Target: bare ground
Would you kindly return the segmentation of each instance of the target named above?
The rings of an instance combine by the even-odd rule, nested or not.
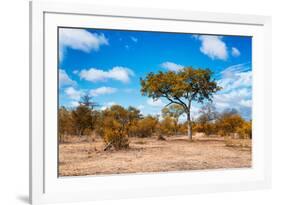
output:
[[[231,144],[225,142],[224,138],[218,137],[205,137],[195,136],[192,142],[188,141],[186,136],[174,136],[168,137],[166,141],[159,141],[156,137],[148,138],[130,138],[130,148],[126,150],[114,151],[103,151],[104,145],[102,139],[96,139],[92,142],[82,141],[78,141],[70,143],[64,143],[59,145],[59,176],[79,176],[86,175],[111,174],[145,172],[156,172],[173,171],[194,170],[228,168],[240,168],[251,167],[252,156],[251,153],[251,140],[237,140],[239,146],[235,146],[235,142],[231,141]]]

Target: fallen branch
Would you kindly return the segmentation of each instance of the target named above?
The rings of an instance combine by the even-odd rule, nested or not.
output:
[[[104,151],[106,151],[112,147],[112,141],[111,141],[105,146]]]
[[[166,139],[161,135],[159,135],[157,139],[160,140],[161,140],[165,141]]]

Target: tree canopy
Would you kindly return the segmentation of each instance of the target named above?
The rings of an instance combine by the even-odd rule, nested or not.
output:
[[[170,71],[166,72],[159,71],[158,73],[150,73],[143,79],[141,79],[141,91],[143,95],[150,97],[154,100],[158,100],[160,98],[166,98],[169,102],[166,106],[173,104],[181,105],[187,115],[188,129],[188,135],[191,140],[192,138],[191,118],[190,115],[191,105],[192,101],[202,103],[207,100],[208,101],[212,101],[213,94],[221,89],[217,84],[215,80],[212,79],[212,71],[209,69],[195,69],[191,67],[186,67],[177,72]]]

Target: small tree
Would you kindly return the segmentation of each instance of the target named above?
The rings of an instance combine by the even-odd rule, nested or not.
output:
[[[191,105],[193,101],[195,102],[202,103],[206,100],[211,101],[214,93],[221,89],[217,84],[211,77],[212,73],[210,69],[195,69],[191,67],[187,68],[183,68],[178,72],[174,72],[170,71],[166,72],[150,73],[144,78],[146,79],[141,79],[141,90],[142,94],[152,98],[156,100],[160,98],[166,98],[169,102],[166,106],[173,104],[180,105],[183,109],[187,116],[188,130],[188,136],[191,141],[192,139],[192,134],[191,111]]]
[[[72,121],[70,112],[64,107],[60,107],[59,110],[59,124],[58,122],[59,130],[59,141],[62,142],[64,141],[65,136],[71,133],[72,125]]]
[[[92,109],[93,109],[93,108],[98,106],[98,104],[92,101],[91,97],[87,94],[83,96],[82,97],[80,102],[79,100],[79,104],[82,105],[84,105]]]
[[[130,147],[129,146],[128,134],[129,126],[129,113],[126,109],[119,105],[114,105],[109,108],[103,111],[101,119],[102,123],[101,131],[100,133],[102,136],[106,145],[105,150],[106,150],[112,146],[116,149],[121,149]]]
[[[81,104],[75,108],[71,113],[73,121],[73,124],[76,130],[76,133],[80,138],[83,134],[84,136],[84,131],[87,129],[93,129],[93,121],[92,110],[87,106]]]
[[[162,116],[163,118],[170,117],[174,119],[174,133],[177,134],[178,132],[179,126],[178,124],[179,118],[184,112],[184,111],[183,107],[177,104],[172,104],[172,105],[165,107],[162,109]]]
[[[79,104],[72,112],[72,116],[73,124],[76,130],[76,134],[80,137],[80,136],[84,135],[85,130],[91,130],[91,132],[94,128],[94,125],[97,118],[97,117],[93,109],[93,108],[98,105],[90,99],[89,95],[85,95],[80,99],[82,99],[79,103]]]
[[[138,109],[131,106],[129,106],[127,110],[128,114],[128,136],[130,137],[135,135],[136,130],[138,126],[138,121],[143,118],[142,114],[141,114],[139,109],[138,111]]]
[[[200,114],[202,114],[198,117],[201,118],[203,120],[208,122],[216,120],[218,118],[219,114],[216,110],[216,108],[212,103],[208,103],[202,107],[201,108],[199,111]]]
[[[219,114],[218,113],[214,105],[210,103],[208,103],[202,107],[199,112],[200,113],[201,113],[197,120],[197,124],[196,125],[197,131],[202,132],[203,132],[207,135],[214,134],[216,129],[215,121],[218,117]]]

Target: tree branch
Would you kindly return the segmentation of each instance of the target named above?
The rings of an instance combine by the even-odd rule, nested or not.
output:
[[[183,106],[185,105],[179,102],[175,101],[172,99],[165,93],[164,96],[165,97],[171,102],[171,105],[173,103],[178,104],[182,106]]]
[[[169,103],[163,107],[168,107],[170,105],[174,103],[172,102]]]
[[[162,95],[162,96],[167,98],[170,102],[170,103],[165,106],[165,107],[173,103],[183,106],[183,107],[185,110],[189,110],[186,104],[181,100],[177,97],[176,96],[176,100],[180,101],[178,102],[174,100],[170,97],[169,96],[166,92],[162,92],[159,88],[158,93],[159,91]]]
[[[181,99],[176,96],[173,98],[175,98],[183,105],[185,109],[189,109],[189,107],[187,107],[187,106]]]

